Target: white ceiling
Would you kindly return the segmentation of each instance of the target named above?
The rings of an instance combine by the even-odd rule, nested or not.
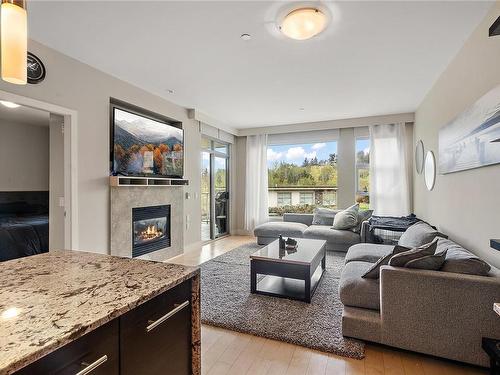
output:
[[[9,124],[12,123],[14,127],[16,123],[45,127],[49,127],[49,123],[50,113],[42,110],[40,110],[25,106],[21,106],[17,108],[8,108],[0,104],[0,122]]]
[[[277,32],[273,22],[277,14],[290,5],[284,2],[203,1],[109,2],[41,2],[29,3],[29,29],[30,37],[90,65],[188,108],[193,108],[236,128],[244,128],[408,112],[415,110],[438,77],[491,7],[492,2],[435,2],[410,1],[392,2],[322,2],[331,9],[333,22],[325,33],[314,39],[303,42],[285,39]],[[249,41],[240,40],[241,33],[249,33],[253,38]]]

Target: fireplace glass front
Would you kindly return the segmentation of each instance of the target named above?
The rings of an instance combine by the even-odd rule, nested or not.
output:
[[[132,256],[136,257],[171,246],[170,245],[170,205],[163,205],[159,206],[141,207],[132,209]]]

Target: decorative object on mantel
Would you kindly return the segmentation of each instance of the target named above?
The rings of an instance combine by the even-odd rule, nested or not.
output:
[[[114,176],[110,176],[110,186],[114,187],[127,186],[142,186],[147,187],[151,186],[160,187],[168,187],[185,186],[189,185],[189,180],[185,179],[155,178],[151,177]]]
[[[490,247],[494,248],[495,249],[500,251],[500,239],[490,239]]]
[[[40,58],[28,51],[27,58],[27,82],[30,84],[36,84],[41,83],[45,79],[46,73],[45,67]]]
[[[424,145],[422,140],[418,140],[415,150],[415,163],[416,171],[419,175],[423,172],[424,166]]]
[[[500,15],[490,27],[489,30],[489,36],[491,37],[500,35]]]
[[[479,99],[452,121],[440,129],[439,134],[439,171],[443,174],[465,170],[500,163],[500,144],[498,140],[500,137],[500,84]]]
[[[1,18],[0,22],[1,28],[0,36],[1,60],[1,76],[4,81],[14,84],[23,85],[27,84],[27,43],[28,39],[27,30],[27,17],[26,4],[25,0],[1,0]]]
[[[435,184],[436,170],[435,159],[434,155],[432,151],[428,151],[425,158],[424,171],[424,177],[426,186],[429,191],[433,190]]]

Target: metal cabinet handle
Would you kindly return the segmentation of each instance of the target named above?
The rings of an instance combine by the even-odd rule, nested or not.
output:
[[[146,328],[146,332],[149,332],[164,322],[183,309],[189,305],[189,301],[186,301],[176,307],[166,314],[161,317],[157,320],[155,321],[148,321],[149,324]]]
[[[86,375],[107,361],[108,358],[107,355],[104,355],[92,363],[90,364],[83,362],[82,361],[82,366],[86,366],[86,367],[74,375]]]

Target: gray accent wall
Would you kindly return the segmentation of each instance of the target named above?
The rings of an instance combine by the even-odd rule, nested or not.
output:
[[[8,122],[0,119],[0,191],[47,191],[49,188],[49,141],[48,112],[47,114],[47,126],[39,126],[22,123]]]
[[[429,192],[425,186],[423,175],[417,175],[414,170],[414,209],[417,215],[437,226],[454,240],[496,266],[500,268],[500,252],[489,248],[489,238],[500,238],[500,216],[498,210],[500,187],[500,164],[481,168],[443,175],[438,174],[434,190]],[[414,131],[415,142],[422,138],[426,150],[432,150],[438,159],[438,133],[440,128],[458,115],[488,91],[500,84],[500,37],[488,37],[488,28],[500,14],[500,2],[496,1],[486,17],[471,35],[462,48],[437,80],[416,111]]]

